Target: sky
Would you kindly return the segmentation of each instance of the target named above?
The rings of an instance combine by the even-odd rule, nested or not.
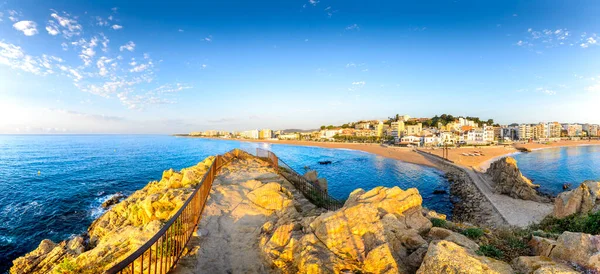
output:
[[[115,133],[166,134],[215,129],[219,130],[280,129],[295,128],[310,129],[364,119],[384,119],[399,113],[415,117],[430,117],[443,113],[492,119],[502,124],[550,121],[588,123],[600,123],[600,1],[582,1],[442,0],[399,1],[303,0],[239,1],[91,1],[57,0],[53,1],[9,0],[0,3],[0,134],[81,133]]]

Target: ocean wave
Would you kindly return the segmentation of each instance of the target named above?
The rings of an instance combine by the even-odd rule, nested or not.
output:
[[[94,200],[90,206],[90,219],[95,220],[104,214],[109,208],[105,208],[101,206],[103,203],[117,195],[119,193],[115,193],[113,194],[105,195],[101,197],[99,197],[95,199]],[[121,193],[126,197],[130,195],[127,193]],[[102,191],[98,193],[102,195],[103,195],[105,191]]]

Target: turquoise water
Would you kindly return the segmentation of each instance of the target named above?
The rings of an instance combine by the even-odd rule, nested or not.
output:
[[[13,259],[37,247],[41,240],[47,238],[58,241],[84,232],[94,219],[103,213],[100,207],[101,203],[113,194],[120,191],[128,194],[146,185],[149,181],[160,179],[163,170],[170,168],[179,169],[194,165],[208,156],[223,153],[235,148],[255,152],[257,147],[271,150],[300,173],[307,166],[318,171],[320,176],[328,179],[330,194],[339,199],[345,199],[351,191],[357,188],[371,189],[376,186],[399,186],[403,188],[418,187],[424,199],[424,206],[449,215],[452,208],[448,194],[432,195],[433,190],[439,189],[448,190],[448,183],[437,169],[410,164],[358,151],[231,141],[172,137],[166,136],[126,135],[29,136],[0,135],[0,273],[7,270]],[[319,160],[332,160],[332,165],[318,165]]]
[[[600,146],[585,146],[554,148],[536,150],[529,153],[521,153],[513,156],[518,162],[518,166],[523,174],[535,183],[540,185],[540,191],[555,195],[563,191],[562,186],[566,183],[572,184],[572,188],[577,188],[584,180],[600,180]]]

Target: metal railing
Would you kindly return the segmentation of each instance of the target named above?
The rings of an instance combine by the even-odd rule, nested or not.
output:
[[[214,180],[216,175],[222,167],[230,162],[235,158],[239,158],[242,151],[235,149],[225,154],[216,156],[213,162],[194,191],[174,216],[169,219],[162,228],[149,240],[129,256],[106,271],[107,274],[122,273],[167,273],[176,265],[182,254],[186,245],[190,239],[199,223]]]
[[[282,176],[288,181],[293,184],[295,188],[299,190],[308,200],[317,206],[330,210],[336,210],[341,208],[344,203],[328,195],[327,191],[322,189],[321,187],[314,182],[310,181],[296,171],[272,152],[268,150],[257,148],[257,157],[264,159]]]

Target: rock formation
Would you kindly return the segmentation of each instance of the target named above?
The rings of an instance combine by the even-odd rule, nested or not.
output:
[[[100,273],[123,259],[138,248],[154,235],[162,227],[163,223],[173,216],[193,191],[214,160],[212,156],[195,166],[176,172],[171,169],[164,172],[161,180],[151,182],[142,189],[137,191],[126,199],[115,205],[98,219],[94,221],[88,229],[89,240],[85,242],[83,237],[78,237],[56,244],[49,240],[43,240],[37,249],[13,261],[13,266],[9,273],[49,273],[54,272],[63,273],[61,268],[68,268],[73,273]]]
[[[318,178],[318,174],[317,171],[313,170],[309,170],[311,171],[308,171],[302,176],[310,182],[314,183],[320,187],[323,191],[327,192],[328,190],[328,183],[326,178]]]
[[[577,188],[573,190],[560,193],[555,200],[554,205],[553,216],[557,218],[563,218],[575,214],[594,212],[600,210],[600,182],[589,181],[585,181]]]
[[[600,235],[595,236],[590,234],[569,232],[568,231],[562,233],[557,240],[548,239],[540,237],[534,236],[529,243],[536,255],[545,258],[550,258],[555,260],[567,262],[578,266],[585,269],[600,271]],[[593,274],[598,272],[589,272]]]
[[[516,160],[511,157],[505,157],[491,164],[491,165],[485,173],[491,176],[493,181],[495,184],[494,188],[496,192],[520,199],[541,202],[550,202],[550,199],[546,197],[540,196],[536,190],[540,186],[534,184],[519,171]]]
[[[359,188],[351,193],[344,206],[338,211],[324,213],[319,216],[281,218],[274,223],[268,222],[263,226],[260,241],[260,246],[268,263],[282,273],[338,273],[342,272],[385,273],[429,273],[435,273],[447,268],[449,263],[459,272],[482,270],[497,271],[494,273],[512,273],[511,267],[505,263],[474,254],[479,247],[475,242],[460,234],[441,228],[433,228],[428,216],[442,218],[446,217],[421,208],[422,199],[417,190],[413,188],[405,191],[397,187],[391,188],[377,187],[367,192]]]
[[[443,241],[432,242],[429,246],[427,253],[421,266],[417,272],[418,274],[439,273],[462,273],[466,274],[487,273],[493,274],[506,273],[514,273],[510,265],[504,262],[483,256],[478,255],[473,251],[469,249],[448,241],[442,240]]]

